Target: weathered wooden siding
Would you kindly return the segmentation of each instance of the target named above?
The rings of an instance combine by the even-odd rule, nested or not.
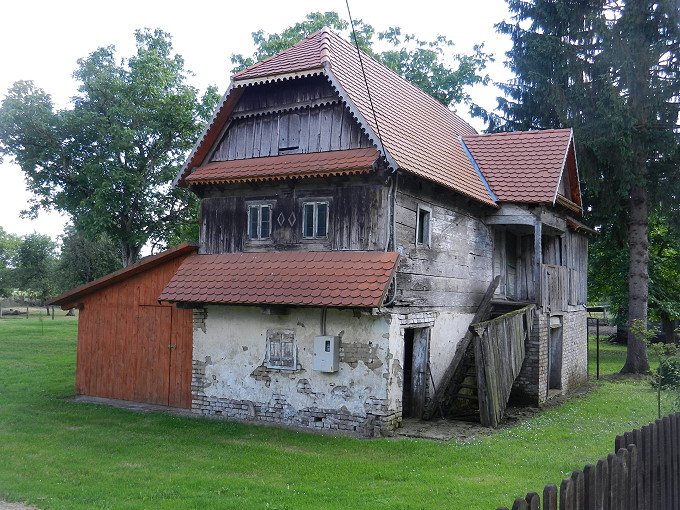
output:
[[[568,267],[569,275],[569,290],[568,303],[571,305],[583,305],[587,303],[588,250],[588,239],[585,235],[572,231],[568,231],[566,238],[566,263]]]
[[[215,188],[201,200],[201,252],[210,254],[257,251],[316,250],[384,250],[386,239],[387,189],[383,181],[374,177],[362,177],[327,179],[306,179],[298,182],[282,183],[262,183],[251,185],[231,186],[227,189]],[[304,239],[302,233],[303,205],[304,201],[329,201],[328,235],[327,239]],[[247,212],[249,203],[265,202],[272,205],[272,227],[271,238],[267,240],[249,240],[247,233]]]
[[[370,140],[324,77],[313,77],[257,86],[246,90],[234,110],[227,130],[212,156],[211,161],[223,161],[286,154],[320,152],[370,147]]]
[[[472,211],[466,200],[448,191],[424,184],[422,189],[410,182],[399,181],[395,212],[396,216],[396,244],[403,254],[398,273],[396,306],[417,307],[451,307],[462,313],[474,313],[492,278],[492,241],[489,229],[479,218],[479,213]],[[431,208],[431,241],[429,246],[416,244],[418,206]]]
[[[191,408],[192,333],[191,310],[180,310],[169,304],[160,304],[156,301],[162,290],[179,266],[184,257],[180,257],[105,288],[84,298],[79,320],[76,378],[76,394]]]

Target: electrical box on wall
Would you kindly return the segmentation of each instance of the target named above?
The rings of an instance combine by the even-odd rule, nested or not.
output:
[[[337,336],[316,336],[314,340],[314,348],[313,369],[317,371],[326,372],[335,372],[339,370],[339,354],[340,338]]]

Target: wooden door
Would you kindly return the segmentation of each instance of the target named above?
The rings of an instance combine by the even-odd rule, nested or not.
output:
[[[136,364],[134,372],[133,391],[133,401],[164,405],[169,405],[170,395],[171,352],[174,348],[172,343],[172,308],[161,306],[138,306],[138,311],[136,317],[136,356],[131,356]]]
[[[412,371],[411,375],[412,379],[411,416],[418,418],[422,418],[425,406],[427,383],[429,351],[430,328],[421,328],[414,331],[413,352]]]

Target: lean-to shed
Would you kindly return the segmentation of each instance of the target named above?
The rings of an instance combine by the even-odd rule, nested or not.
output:
[[[192,312],[158,301],[158,296],[187,256],[196,252],[196,245],[185,243],[49,300],[48,305],[59,305],[64,309],[78,308],[79,313],[76,379],[76,394],[186,408],[191,408],[192,340]]]

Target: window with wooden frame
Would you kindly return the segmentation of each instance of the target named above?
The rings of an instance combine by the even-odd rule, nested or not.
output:
[[[328,215],[329,203],[326,201],[318,201],[313,202],[303,202],[303,237],[310,239],[327,238],[328,234]]]
[[[271,235],[271,230],[272,226],[271,221],[271,205],[267,204],[248,205],[248,238],[251,240],[260,240],[269,239]]]
[[[295,330],[267,330],[265,366],[269,368],[292,370],[297,369]]]
[[[423,206],[418,206],[416,228],[416,244],[429,246],[431,238],[431,209]]]

